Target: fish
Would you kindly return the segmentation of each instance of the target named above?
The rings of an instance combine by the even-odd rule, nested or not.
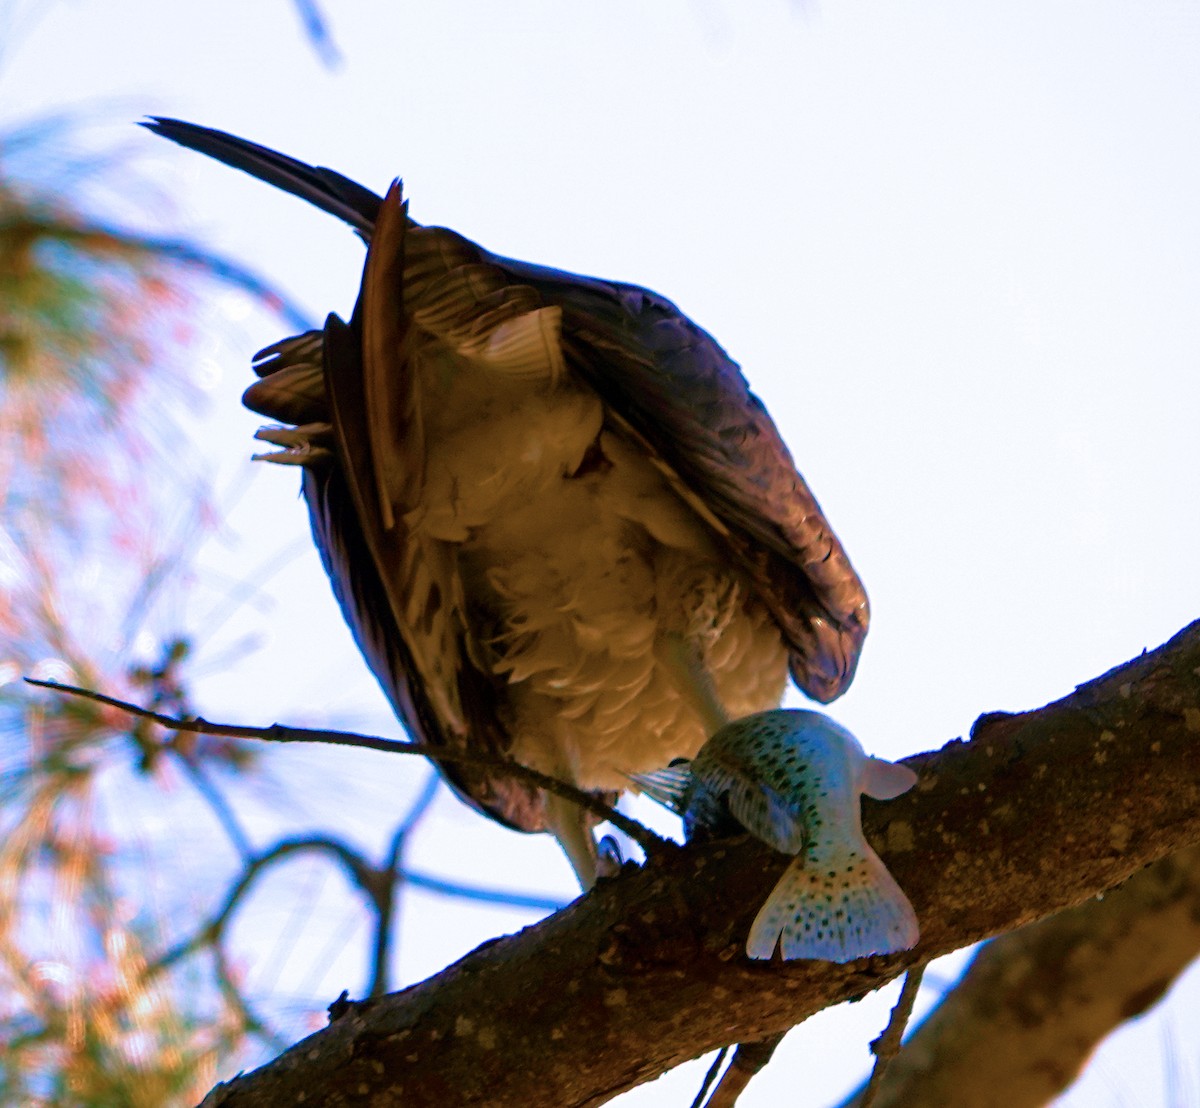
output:
[[[821,712],[783,709],[754,713],[719,728],[690,762],[678,760],[660,771],[629,775],[631,782],[652,798],[682,816],[687,840],[745,830],[793,859],[754,918],[745,947],[751,959],[771,959],[777,948],[783,960],[812,959],[842,964],[874,954],[888,954],[912,948],[920,940],[919,922],[911,903],[862,833],[860,795],[888,801],[913,788],[918,777],[910,767],[868,755],[852,733]]]

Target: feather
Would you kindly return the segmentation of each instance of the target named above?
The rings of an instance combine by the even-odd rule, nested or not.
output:
[[[205,154],[301,198],[348,223],[366,240],[370,237],[381,200],[376,194],[338,173],[322,167],[313,167],[288,156],[217,130],[165,117],[151,117],[142,126],[176,143]]]

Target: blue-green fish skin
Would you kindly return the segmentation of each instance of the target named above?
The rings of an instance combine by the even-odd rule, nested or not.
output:
[[[756,959],[770,959],[777,947],[784,959],[819,959],[842,963],[873,954],[885,954],[913,947],[919,939],[919,926],[911,904],[862,834],[860,795],[890,800],[911,788],[917,777],[908,767],[868,756],[850,732],[819,712],[796,710],[762,712],[727,724],[708,741],[690,765],[690,779],[681,799],[688,838],[699,828],[715,825],[725,813],[778,851],[796,856],[755,918],[747,943],[747,954]]]

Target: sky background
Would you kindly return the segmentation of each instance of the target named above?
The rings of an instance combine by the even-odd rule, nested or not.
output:
[[[130,225],[188,237],[253,265],[318,319],[353,307],[363,249],[346,227],[297,200],[131,128],[142,114],[168,114],[219,127],[338,170],[380,191],[402,174],[416,220],[449,225],[500,253],[646,285],[667,295],[726,346],[768,406],[872,594],[873,624],[854,687],[831,711],[874,752],[894,759],[964,735],[979,712],[1034,708],[1166,638],[1200,614],[1200,14],[1195,2],[859,2],[459,2],[326,5],[343,64],[330,72],[305,43],[290,3],[82,1],[0,6],[0,125],[63,107],[91,110],[86,142],[123,151],[137,181],[108,208]],[[294,472],[249,464],[256,418],[238,407],[251,353],[279,337],[279,325],[235,294],[215,289],[199,320],[194,377],[208,401],[194,416],[227,525],[202,554],[196,601],[181,617],[200,638],[202,713],[244,722],[283,720],[396,733],[385,705],[341,624],[311,545]],[[1064,1105],[1164,1104],[1169,1055],[1200,1104],[1200,975],[1194,970],[1155,1011],[1108,1043]],[[443,793],[413,847],[421,869],[569,898],[573,879],[552,840],[497,829]],[[861,1079],[894,992],[817,1016],[792,1033],[743,1104],[829,1104]],[[270,761],[281,782],[312,778],[297,819],[337,816],[360,842],[379,844],[388,831],[370,812],[402,810],[419,788],[423,771],[376,755],[287,750]],[[251,964],[273,958],[271,976],[329,999],[362,976],[336,883],[322,888],[289,963],[271,950],[281,924],[260,907],[238,934]],[[405,901],[398,969],[402,984],[423,978],[489,937],[533,922],[536,913],[483,909],[414,892]],[[705,1066],[698,1062],[620,1099],[622,1107],[689,1103]],[[181,833],[167,806],[129,829],[147,840]],[[218,599],[248,574],[263,585],[250,604],[227,615]],[[278,818],[279,798],[245,799],[248,818]],[[925,1004],[963,961],[938,963]],[[324,977],[300,966],[316,946]]]

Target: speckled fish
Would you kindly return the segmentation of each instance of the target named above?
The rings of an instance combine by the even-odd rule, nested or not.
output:
[[[918,778],[910,768],[867,755],[852,733],[814,710],[775,710],[744,717],[719,729],[690,763],[631,778],[644,792],[682,815],[688,839],[699,831],[721,831],[732,820],[777,850],[795,856],[754,920],[745,949],[751,958],[770,959],[778,945],[783,959],[817,959],[843,963],[862,957],[912,948],[919,939],[919,925],[911,904],[866,839],[861,828],[860,794],[887,801],[909,790]]]

